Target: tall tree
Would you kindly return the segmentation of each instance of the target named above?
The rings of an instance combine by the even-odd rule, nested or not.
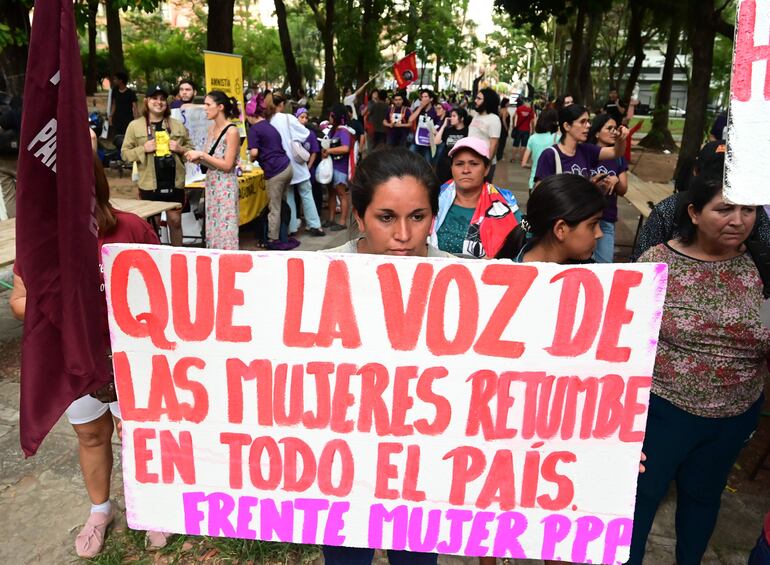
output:
[[[125,70],[125,64],[122,37],[122,33],[120,17],[120,10],[121,6],[119,0],[104,0],[106,21],[110,73],[113,75],[117,72]]]
[[[234,0],[208,0],[207,42],[206,46],[208,50],[226,53],[232,53],[234,45],[233,36],[234,6]]]
[[[334,30],[335,20],[335,0],[306,0],[312,11],[317,27],[321,35],[324,48],[324,74],[322,111],[325,116],[333,104],[339,102],[339,91],[336,82],[336,76],[334,44],[335,34]]]
[[[23,94],[28,54],[28,46],[30,30],[29,12],[32,2],[25,0],[0,0],[0,77],[2,81],[1,87],[9,93],[16,96],[22,96]]]
[[[682,18],[675,16],[670,18],[664,67],[656,98],[656,102],[652,120],[651,131],[638,143],[642,146],[653,149],[666,149],[672,152],[676,147],[673,137],[669,129],[669,112],[674,74],[679,46],[682,24]]]
[[[96,41],[97,32],[96,25],[96,17],[100,0],[87,0],[87,23],[88,45],[88,52],[87,67],[85,75],[85,89],[86,95],[92,95],[96,92],[98,79]]]
[[[691,65],[691,73],[688,90],[687,114],[677,164],[677,174],[682,166],[689,166],[696,156],[703,141],[706,127],[707,107],[709,99],[713,60],[713,53],[716,35],[720,33],[730,39],[734,38],[734,25],[728,23],[722,18],[726,8],[731,4],[730,0],[720,0],[720,6],[715,5],[715,0],[688,0],[687,6],[688,16],[688,39],[692,54]]]
[[[281,49],[286,69],[287,78],[293,95],[296,96],[301,88],[301,77],[297,63],[294,54],[288,23],[286,6],[283,0],[274,0]]]
[[[632,52],[633,56],[633,64],[625,85],[622,96],[622,100],[626,101],[630,100],[639,78],[645,57],[644,48],[646,43],[652,35],[648,36],[647,41],[643,39],[642,27],[643,27],[645,14],[647,10],[646,4],[646,0],[631,0],[629,6],[630,17],[628,29],[628,51]],[[616,88],[618,85],[611,85]]]

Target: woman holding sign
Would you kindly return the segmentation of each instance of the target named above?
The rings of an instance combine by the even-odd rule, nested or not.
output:
[[[189,140],[186,129],[181,122],[170,117],[167,92],[161,85],[155,85],[148,90],[144,99],[142,116],[128,124],[120,155],[124,161],[136,163],[139,173],[139,192],[142,200],[185,203],[185,170],[183,158],[193,147]],[[181,246],[183,241],[180,209],[166,211],[170,241],[173,246]]]
[[[97,390],[90,391],[71,403],[65,413],[78,438],[79,461],[85,486],[91,505],[89,517],[75,539],[75,547],[78,557],[93,558],[102,550],[106,531],[115,518],[117,508],[110,502],[110,487],[113,464],[112,438],[115,427],[121,416],[113,383],[111,379]],[[97,225],[99,251],[104,244],[121,243],[160,244],[159,238],[148,223],[134,214],[116,210],[109,203],[110,189],[103,169],[98,159],[94,155],[95,193],[96,202],[94,213]],[[14,282],[9,304],[13,315],[20,320],[24,320],[26,307],[26,288],[22,279],[23,267],[17,262],[14,266]],[[150,548],[157,549],[165,546],[169,535],[163,532],[147,532],[147,543]],[[109,348],[109,330],[105,303],[104,318],[92,322],[102,326],[105,340],[105,363]],[[97,249],[93,249],[94,261],[101,261]]]
[[[650,459],[646,473],[639,478],[630,558],[628,563],[636,565],[643,562],[646,541],[659,504],[674,479],[677,485],[676,534],[676,560],[679,565],[700,564],[716,523],[723,491],[730,472],[741,450],[755,430],[764,400],[764,368],[770,349],[770,331],[759,318],[763,300],[763,283],[754,260],[745,243],[754,228],[756,208],[730,204],[723,199],[721,182],[699,176],[694,178],[687,194],[688,204],[681,209],[678,223],[679,237],[647,250],[638,260],[669,264],[668,283],[652,385],[644,448]]]
[[[385,255],[431,257],[454,257],[426,243],[438,208],[438,182],[430,166],[422,157],[403,148],[396,148],[374,152],[360,162],[350,183],[353,215],[362,236],[336,248],[325,251],[333,253],[363,253]],[[326,565],[371,565],[375,549],[334,546],[324,546],[323,551]],[[394,550],[388,550],[389,561],[395,565],[436,565],[438,555]]]

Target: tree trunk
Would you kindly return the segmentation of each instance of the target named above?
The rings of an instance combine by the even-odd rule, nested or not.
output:
[[[88,39],[88,54],[85,87],[85,92],[87,96],[91,96],[95,94],[98,80],[97,73],[96,40],[97,31],[96,28],[96,18],[98,7],[98,0],[88,0],[88,19],[87,23]]]
[[[29,15],[29,8],[23,3],[16,0],[0,0],[0,23],[6,24],[12,33],[17,33],[26,37],[22,45],[6,45],[0,52],[0,88],[14,96],[23,96],[26,68],[28,59],[30,26]]]
[[[641,72],[643,62],[645,57],[644,50],[644,45],[642,39],[642,31],[644,16],[646,11],[645,0],[633,0],[630,5],[630,9],[631,15],[629,23],[628,36],[628,43],[634,55],[634,61],[621,98],[624,102],[628,102],[631,98],[635,87]],[[622,74],[625,69],[621,69],[618,76],[622,76]]]
[[[578,84],[581,95],[581,103],[590,108],[594,102],[593,82],[591,73],[592,61],[592,57],[603,19],[603,14],[600,12],[591,15],[584,44],[582,51],[578,76]]]
[[[439,71],[441,64],[441,55],[436,53],[436,63],[433,88],[434,92],[439,93],[439,78],[440,74]]]
[[[324,46],[324,78],[323,116],[327,115],[329,110],[333,104],[339,102],[339,93],[336,81],[336,72],[334,60],[334,30],[335,8],[335,0],[325,0],[325,10],[324,25],[321,33]]]
[[[681,29],[682,19],[675,17],[671,19],[667,41],[666,56],[662,76],[656,99],[656,106],[652,120],[651,130],[638,144],[651,149],[674,151],[677,147],[669,128],[669,109],[671,98],[672,86]]]
[[[706,122],[706,114],[713,60],[713,50],[716,34],[714,0],[689,0],[689,40],[692,53],[691,68],[691,75],[688,87],[687,111],[681,146],[679,153],[676,171],[678,175],[682,166],[690,166],[697,155],[703,141]]]
[[[274,0],[280,43],[286,69],[286,74],[291,90],[293,96],[298,99],[298,93],[301,88],[301,76],[293,51],[290,34],[288,26],[286,7],[283,0]]]
[[[225,53],[233,53],[233,30],[234,8],[234,0],[208,0],[207,43],[207,50]]]
[[[578,78],[583,51],[585,21],[587,16],[585,6],[580,3],[576,17],[575,25],[571,35],[572,45],[569,62],[567,78],[567,90],[578,103],[583,103],[583,99]]]
[[[374,0],[364,0],[362,3],[361,25],[360,29],[361,45],[356,58],[354,76],[356,80],[356,87],[366,83],[369,77],[369,71],[365,59],[368,54],[377,50],[376,38],[374,36],[376,22],[374,20]]]
[[[118,72],[125,71],[125,65],[122,38],[122,32],[120,18],[120,10],[117,4],[116,0],[105,0],[105,7],[107,30],[107,36],[109,56],[109,67],[112,77]]]
[[[406,55],[416,50],[416,44],[418,28],[418,7],[417,5],[420,0],[410,0],[409,2],[407,28],[407,36],[405,48]]]

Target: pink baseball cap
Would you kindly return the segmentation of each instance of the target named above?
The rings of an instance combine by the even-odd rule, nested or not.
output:
[[[486,159],[489,159],[489,146],[487,142],[481,139],[473,137],[465,137],[456,142],[448,154],[450,157],[460,150],[464,148],[472,150],[480,156]]]

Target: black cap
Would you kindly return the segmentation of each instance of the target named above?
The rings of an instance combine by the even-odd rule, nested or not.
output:
[[[150,97],[159,94],[163,94],[168,98],[169,94],[166,88],[159,84],[157,84],[152,86],[148,89],[146,93],[146,97]]]
[[[724,163],[726,152],[726,146],[724,141],[712,141],[705,144],[698,153],[695,166],[698,175],[711,179],[721,180],[724,172]]]

